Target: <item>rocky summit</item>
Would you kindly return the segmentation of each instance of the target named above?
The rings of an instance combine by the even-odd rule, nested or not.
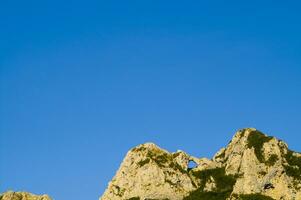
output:
[[[273,137],[268,136],[253,128],[247,128],[238,131],[227,146],[216,153],[212,159],[194,157],[182,151],[171,153],[151,143],[142,144],[132,149],[128,152],[115,176],[109,184],[106,190],[100,200],[227,200],[301,200],[301,154],[293,151],[289,149],[286,143]],[[190,167],[193,162],[194,166]]]
[[[17,192],[9,191],[2,194],[0,194],[0,200],[51,200],[51,198],[47,195],[36,195],[26,192]]]

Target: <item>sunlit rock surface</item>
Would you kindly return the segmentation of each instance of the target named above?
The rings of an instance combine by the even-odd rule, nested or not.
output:
[[[47,195],[36,195],[26,192],[17,192],[9,191],[2,194],[0,194],[0,200],[51,200],[51,198]]]
[[[301,154],[288,149],[288,145],[282,141],[272,137],[268,136],[253,128],[247,128],[238,131],[227,146],[223,148],[211,159],[193,157],[182,151],[171,153],[151,143],[142,144],[132,149],[128,152],[115,176],[109,184],[106,190],[100,200],[134,200],[143,199],[161,200],[165,199],[175,200],[212,199],[217,200],[228,199],[230,200],[243,199],[292,200],[301,200]],[[188,162],[196,163],[195,167],[190,170]]]

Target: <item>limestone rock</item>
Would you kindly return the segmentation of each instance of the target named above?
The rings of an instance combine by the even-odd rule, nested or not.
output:
[[[227,146],[223,148],[211,159],[193,157],[182,151],[171,153],[151,143],[142,144],[130,150],[127,154],[115,176],[110,183],[100,200],[138,200],[151,199],[155,200],[166,199],[172,200],[225,199],[231,200],[246,199],[264,199],[287,200],[301,200],[301,154],[288,149],[288,145],[282,141],[272,137],[268,136],[253,128],[247,128],[238,131]],[[187,166],[189,162],[194,162],[197,166],[191,169]]]
[[[142,199],[163,199],[167,198],[172,199],[181,199],[191,191],[196,189],[192,182],[190,177],[187,172],[187,166],[189,159],[189,155],[183,152],[170,153],[165,150],[160,148],[154,144],[148,142],[147,144],[139,145],[128,152],[121,166],[116,175],[110,183],[108,188],[101,199],[129,199],[139,197]]]
[[[17,192],[9,191],[2,194],[0,194],[0,200],[51,200],[51,198],[47,195],[36,195],[26,192]]]

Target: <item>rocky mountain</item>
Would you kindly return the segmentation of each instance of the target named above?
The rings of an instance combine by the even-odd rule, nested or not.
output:
[[[51,200],[51,198],[47,195],[36,195],[26,192],[17,192],[9,191],[2,194],[0,194],[0,200]]]
[[[106,190],[100,200],[192,200],[274,200],[301,200],[301,154],[288,149],[288,145],[284,142],[273,137],[268,136],[253,128],[246,128],[238,131],[227,146],[223,148],[211,159],[194,157],[182,151],[171,153],[151,143],[142,144],[132,149],[128,152],[115,176],[109,184]],[[191,163],[195,163],[195,167],[189,167]]]

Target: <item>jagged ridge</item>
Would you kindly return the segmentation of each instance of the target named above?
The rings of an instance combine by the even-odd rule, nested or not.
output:
[[[195,158],[182,151],[174,153],[170,153],[151,143],[140,145],[129,151],[112,181],[110,183],[101,200],[128,199],[156,199],[185,200],[207,199],[222,200],[227,199],[231,200],[242,199],[266,199],[301,200],[301,154],[293,151],[289,150],[287,144],[273,137],[268,136],[253,128],[241,129],[236,133],[226,148],[222,148],[212,159],[202,158]],[[189,170],[188,163],[193,160],[198,166]]]

